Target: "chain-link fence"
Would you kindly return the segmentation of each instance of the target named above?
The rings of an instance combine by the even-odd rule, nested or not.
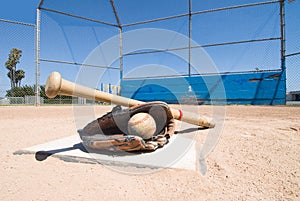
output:
[[[286,57],[287,69],[287,103],[290,104],[300,104],[300,82],[299,84],[300,76],[300,52],[294,54],[290,54],[290,56]]]
[[[287,77],[287,100],[291,104],[295,103],[300,104],[300,49],[300,33],[299,29],[300,25],[300,18],[295,16],[293,13],[297,13],[300,7],[300,1],[292,1],[286,4],[286,55]]]
[[[0,62],[2,67],[0,69],[0,105],[32,105],[36,104],[36,83],[38,82],[36,72],[36,36],[36,25],[22,22],[3,19],[0,19],[0,42],[1,46],[0,51]],[[39,87],[39,98],[40,104],[92,104],[95,102],[80,98],[74,98],[66,96],[58,96],[54,99],[47,98],[45,94],[45,79]],[[119,86],[113,85],[109,83],[101,83],[101,90],[111,93],[118,94],[119,92]],[[50,71],[55,70],[59,71],[64,67],[68,68],[73,65],[78,68],[78,64],[63,64],[59,63],[52,65],[49,69]],[[40,73],[44,79],[47,75],[47,70],[43,69]],[[21,72],[20,78],[17,76]],[[60,49],[57,45],[55,48]],[[54,66],[58,66],[57,70]],[[77,71],[73,74],[76,75]],[[19,56],[13,56],[17,54]]]
[[[84,99],[59,96],[54,99],[48,99],[45,95],[45,85],[47,77],[52,71],[57,71],[70,81],[78,82],[78,74],[85,69],[89,68],[101,77],[89,79],[98,79],[97,86],[90,86],[111,93],[120,94],[120,80],[125,78],[132,69],[145,63],[158,63],[164,66],[169,66],[180,75],[193,75],[199,73],[190,67],[189,62],[183,62],[177,58],[173,59],[169,54],[175,51],[184,51],[189,57],[193,57],[193,49],[204,48],[218,67],[218,71],[224,73],[269,71],[281,69],[281,48],[280,1],[272,1],[262,2],[258,0],[246,0],[238,3],[232,0],[226,1],[210,1],[205,3],[197,1],[181,1],[172,6],[174,2],[170,0],[162,1],[141,2],[137,0],[131,1],[129,5],[119,1],[104,1],[92,0],[88,1],[82,6],[76,3],[65,6],[64,0],[60,1],[51,1],[45,0],[39,7],[39,25],[4,20],[0,20],[0,43],[3,44],[0,50],[2,68],[0,70],[0,104],[36,104],[36,84],[38,85],[40,101],[41,104],[85,104],[94,103]],[[122,34],[138,29],[145,28],[162,28],[182,34],[197,42],[200,46],[193,46],[193,42],[183,47],[176,47],[171,44],[163,50],[146,50],[128,53],[121,51],[127,48]],[[298,30],[296,25],[300,23],[297,17],[289,15],[290,11],[298,8],[299,0],[291,3],[285,2],[286,20],[286,42],[287,92],[300,90],[299,77],[299,38],[291,38]],[[5,65],[13,48],[22,49],[22,55],[13,72]],[[113,45],[118,48],[108,49],[99,49],[99,45],[104,43],[117,36],[121,42]],[[9,77],[16,77],[17,70],[24,70],[25,76],[13,87],[14,80]],[[116,51],[112,54],[119,55],[117,59],[112,60],[107,57],[106,51]],[[89,58],[96,49],[98,53],[97,58]],[[158,72],[152,71],[152,75],[156,76]],[[88,79],[84,85],[89,86]],[[153,8],[156,12],[150,12]],[[36,44],[39,51],[36,52]],[[203,73],[212,73],[208,71]]]
[[[26,96],[35,96],[34,90],[35,82],[35,44],[35,25],[27,23],[19,22],[8,20],[0,19],[0,42],[1,46],[0,51],[0,61],[1,65],[0,72],[0,104],[32,104],[32,102],[27,102]]]

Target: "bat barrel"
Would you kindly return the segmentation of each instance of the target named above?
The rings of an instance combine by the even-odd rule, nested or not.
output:
[[[143,104],[144,102],[116,95],[111,94],[94,89],[77,84],[66,80],[62,79],[61,75],[57,72],[52,72],[49,76],[47,80],[45,90],[47,97],[52,98],[56,97],[58,95],[64,95],[69,96],[80,97],[98,101],[105,102],[128,107]],[[171,111],[175,119],[183,121],[192,124],[209,128],[216,126],[212,119],[205,117],[199,115],[194,113],[184,112],[180,110],[171,108]]]
[[[111,94],[94,89],[87,87],[62,79],[61,75],[57,72],[52,72],[49,76],[46,83],[46,87],[45,90],[47,97],[52,98],[56,97],[58,95],[63,95],[76,97],[80,97],[103,102],[112,103],[118,105],[126,106],[128,107],[144,103],[144,102],[131,99]]]
[[[46,80],[46,85],[45,90],[47,97],[52,98],[56,97],[59,93],[61,88],[62,79],[61,75],[57,72],[52,72],[48,77],[47,82]]]

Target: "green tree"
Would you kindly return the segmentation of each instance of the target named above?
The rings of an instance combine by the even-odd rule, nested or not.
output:
[[[16,75],[15,80],[16,78],[16,85],[20,87],[21,83],[21,81],[24,77],[25,79],[25,71],[21,69],[19,70],[17,70],[15,74]]]
[[[8,59],[5,63],[6,68],[9,70],[8,74],[7,74],[10,79],[11,83],[11,88],[17,87],[19,82],[19,87],[21,82],[21,81],[25,76],[25,72],[22,70],[17,70],[16,67],[19,62],[20,64],[20,59],[22,55],[22,50],[20,50],[16,48],[12,48],[9,55],[8,54]]]
[[[21,81],[25,76],[25,72],[22,70],[17,70],[15,73],[16,87],[20,87],[21,83]],[[8,71],[7,76],[11,79],[12,74],[13,73],[9,72]]]
[[[15,87],[11,89],[6,91],[7,92],[6,97],[12,97],[16,96],[18,97],[33,96],[35,95],[34,88],[34,86],[24,85],[26,86],[19,87]]]

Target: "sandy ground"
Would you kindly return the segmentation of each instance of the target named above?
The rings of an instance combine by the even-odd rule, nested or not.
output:
[[[66,162],[53,157],[41,162],[35,160],[34,155],[13,155],[17,150],[75,134],[77,129],[75,124],[73,106],[44,106],[40,107],[26,106],[20,106],[14,107],[0,107],[0,153],[1,177],[0,200],[142,200],[262,200],[300,200],[300,160],[299,156],[300,150],[300,107],[241,106],[226,106],[225,124],[221,136],[214,150],[206,158],[208,172],[204,176],[195,171],[176,169],[164,169],[151,174],[139,175],[122,174],[100,164],[89,164]],[[109,106],[100,106],[95,109],[99,115],[111,110]],[[202,111],[209,111],[211,106],[200,106]]]

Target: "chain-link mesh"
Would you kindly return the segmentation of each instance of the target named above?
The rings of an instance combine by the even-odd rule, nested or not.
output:
[[[295,91],[300,91],[300,82],[299,84],[300,76],[300,53],[299,55],[291,56],[286,58],[287,77],[287,90],[288,92]],[[299,93],[300,95],[300,92]]]
[[[288,101],[293,100],[300,101],[300,36],[299,32],[300,22],[300,18],[293,15],[293,13],[298,13],[298,12],[300,5],[300,1],[293,1],[291,2],[286,4],[286,55],[287,55],[286,59],[287,83],[286,82],[287,87],[288,97],[287,96]]]
[[[280,1],[272,1],[262,2],[258,0],[245,0],[237,2],[233,0],[225,1],[212,1],[206,2],[192,1],[191,18],[193,23],[189,24],[188,1],[175,2],[170,0],[164,1],[155,0],[146,3],[138,0],[128,2],[114,1],[119,20],[115,15],[110,1],[88,0],[82,7],[68,1],[68,7],[64,6],[64,1],[53,1],[45,0],[41,8],[40,41],[35,40],[35,25],[5,20],[0,20],[0,62],[2,66],[0,70],[0,104],[34,104],[36,81],[40,84],[41,94],[41,104],[69,104],[76,103],[80,104],[93,103],[86,100],[61,96],[51,100],[46,97],[44,90],[47,77],[52,71],[58,71],[69,80],[76,81],[78,73],[84,68],[93,68],[102,74],[97,86],[92,86],[102,90],[106,90],[111,93],[119,93],[120,69],[124,75],[135,67],[146,61],[152,63],[159,63],[165,66],[173,66],[175,71],[183,75],[198,73],[192,70],[188,73],[188,64],[170,56],[173,51],[185,51],[188,55],[188,44],[180,50],[170,50],[157,52],[155,56],[146,53],[140,54],[122,55],[122,61],[118,58],[112,62],[104,56],[107,49],[98,50],[100,59],[87,59],[96,48],[112,37],[119,37],[120,25],[123,32],[141,28],[161,28],[171,30],[187,36],[190,35],[193,40],[206,50],[213,60],[220,72],[236,72],[273,70],[281,68],[280,55]],[[291,3],[286,2],[286,55],[298,53],[300,49],[299,44],[300,38],[290,37],[297,35],[299,18],[290,15],[299,5],[299,0]],[[286,57],[287,77],[287,92],[300,90],[299,81],[299,55]],[[5,63],[8,59],[8,55],[14,47],[23,51],[15,70],[24,70],[26,76],[17,83],[15,89],[10,78]],[[40,78],[36,80],[35,63],[35,45],[40,42]],[[119,43],[115,43],[115,52],[119,55]],[[151,8],[155,8],[156,12],[152,12]],[[173,47],[171,43],[166,49]],[[191,47],[192,50],[199,47]],[[195,57],[191,51],[191,57]],[[126,9],[129,5],[130,9]]]
[[[0,104],[34,104],[27,97],[35,95],[34,91],[35,79],[35,25],[31,24],[0,19],[0,42],[1,46],[0,51],[0,61],[1,65],[0,70]],[[20,52],[20,56],[9,59],[9,55],[14,51]],[[11,61],[13,63],[18,62],[15,64],[10,64]],[[11,60],[17,60],[14,62]]]

